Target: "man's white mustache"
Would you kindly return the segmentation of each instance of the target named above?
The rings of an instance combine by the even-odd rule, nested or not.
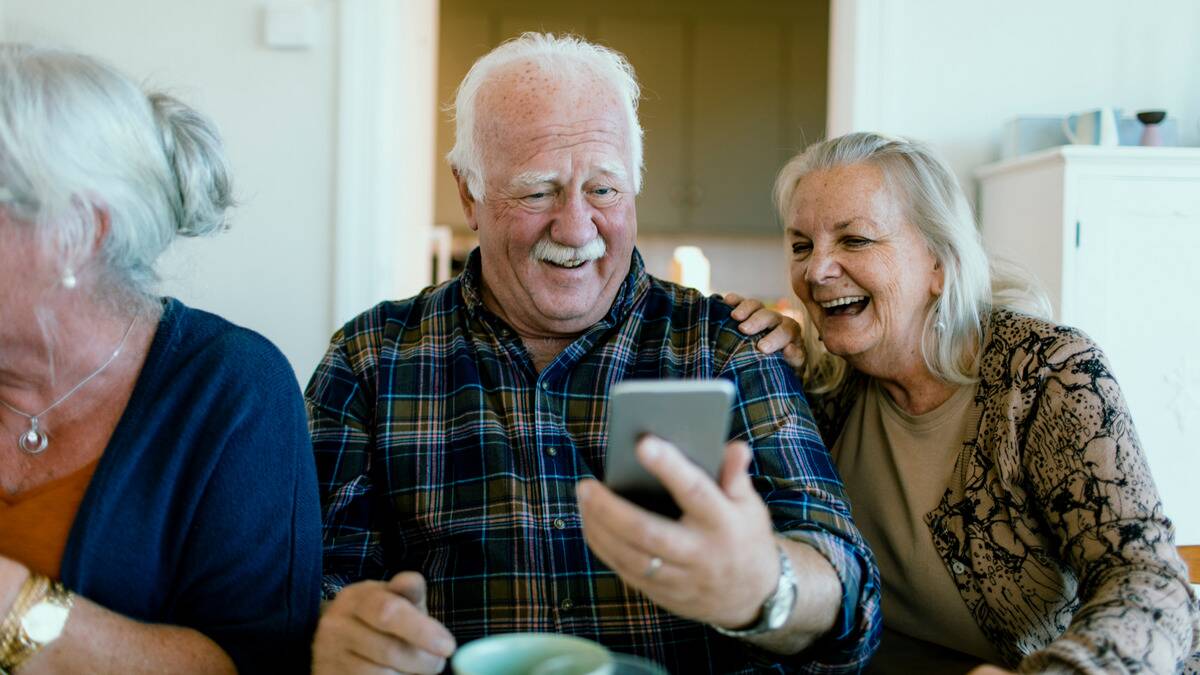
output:
[[[549,262],[559,265],[572,265],[579,264],[600,258],[606,253],[607,248],[603,237],[597,236],[586,244],[580,247],[567,246],[557,243],[546,237],[539,240],[532,250],[532,256],[535,260]]]

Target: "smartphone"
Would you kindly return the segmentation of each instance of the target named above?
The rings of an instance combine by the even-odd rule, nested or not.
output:
[[[729,432],[735,391],[733,383],[723,379],[687,380],[636,380],[621,382],[612,387],[608,409],[608,442],[605,471],[605,483],[616,492],[639,506],[673,518],[681,516],[680,509],[663,485],[640,464],[635,453],[637,442],[643,435],[653,434],[675,445],[715,480],[723,459]]]

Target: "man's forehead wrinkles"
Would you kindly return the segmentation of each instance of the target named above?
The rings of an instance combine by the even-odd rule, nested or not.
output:
[[[620,135],[618,129],[594,128],[580,129],[566,126],[559,126],[555,127],[545,127],[538,133],[528,138],[532,142],[539,142],[547,139],[560,138],[571,138],[583,136],[616,137]]]

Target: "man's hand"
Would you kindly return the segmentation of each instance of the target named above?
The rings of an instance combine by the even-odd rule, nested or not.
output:
[[[416,572],[402,572],[386,582],[364,581],[347,586],[324,608],[316,633],[313,648],[313,672],[319,675],[374,673],[410,673],[435,675],[445,669],[445,661],[455,650],[455,639],[442,624],[428,616],[425,603],[426,587],[423,577]]]
[[[756,342],[756,347],[761,353],[770,354],[782,350],[782,354],[786,362],[794,368],[799,369],[804,363],[804,352],[800,325],[790,317],[766,308],[760,301],[733,293],[727,293],[723,296],[726,304],[734,307],[730,317],[740,322],[738,328],[743,334],[750,335],[769,330],[771,331]]]
[[[734,441],[727,446],[718,484],[666,440],[648,436],[638,443],[637,454],[643,465],[662,482],[684,513],[678,522],[641,509],[594,480],[583,480],[577,486],[585,536],[593,552],[631,586],[636,588],[657,604],[679,616],[728,628],[741,628],[755,621],[765,600],[774,589],[780,572],[774,532],[766,506],[753,487],[747,471],[752,456],[748,444]]]

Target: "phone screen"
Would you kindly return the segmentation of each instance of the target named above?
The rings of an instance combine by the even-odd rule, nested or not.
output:
[[[723,459],[730,426],[730,413],[735,393],[734,385],[729,380],[709,379],[705,380],[642,380],[622,382],[613,387],[608,407],[608,444],[605,473],[605,483],[617,493],[641,507],[675,518],[681,515],[680,509],[662,484],[638,462],[635,451],[638,440],[646,434],[652,434],[671,442],[715,479]]]

